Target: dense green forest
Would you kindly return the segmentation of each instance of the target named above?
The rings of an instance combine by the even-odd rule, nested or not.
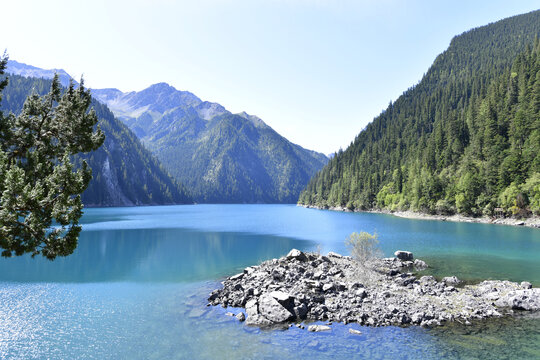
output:
[[[82,196],[83,203],[88,206],[110,206],[167,204],[192,202],[184,187],[174,180],[164,169],[156,158],[141,144],[139,140],[127,127],[114,117],[113,113],[106,106],[97,101],[93,101],[92,105],[99,119],[99,124],[106,137],[104,145],[97,151],[81,156],[86,159],[93,171],[93,177],[89,186]],[[9,84],[4,91],[0,109],[5,112],[19,113],[27,96],[33,92],[42,95],[49,91],[52,81],[47,79],[28,78],[16,75],[9,75]]]
[[[447,50],[438,57],[418,85],[408,90],[368,125],[345,151],[340,151],[310,182],[300,196],[299,203],[324,207],[346,207],[350,209],[366,209],[411,210],[432,213],[479,215],[492,215],[496,208],[501,208],[508,214],[540,214],[540,41],[540,10],[474,29],[454,38]]]

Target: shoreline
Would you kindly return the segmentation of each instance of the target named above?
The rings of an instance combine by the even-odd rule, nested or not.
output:
[[[330,207],[326,208],[318,206],[298,204],[298,206],[314,209],[323,210],[327,210],[347,212],[359,212],[392,215],[398,217],[419,220],[432,220],[445,221],[460,222],[477,223],[503,225],[528,227],[540,229],[540,217],[536,216],[532,216],[528,218],[521,219],[511,218],[491,218],[486,216],[478,217],[470,217],[458,214],[450,215],[433,215],[419,212],[409,211],[397,211],[393,212],[388,210],[352,210],[342,207]]]

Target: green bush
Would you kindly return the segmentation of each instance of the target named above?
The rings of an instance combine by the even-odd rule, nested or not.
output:
[[[526,181],[522,186],[522,190],[524,191],[528,198],[529,202],[529,207],[532,212],[537,215],[540,215],[540,173],[535,173],[530,177]]]

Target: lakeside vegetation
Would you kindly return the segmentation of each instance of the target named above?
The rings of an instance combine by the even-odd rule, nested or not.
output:
[[[300,196],[299,204],[323,207],[345,207],[351,209],[364,209],[409,210],[438,214],[492,215],[497,211],[509,215],[540,214],[540,40],[540,10],[531,13],[510,18],[465,33],[453,39],[447,51],[440,55],[419,84],[408,90],[362,131],[345,151],[340,151],[310,182]]]

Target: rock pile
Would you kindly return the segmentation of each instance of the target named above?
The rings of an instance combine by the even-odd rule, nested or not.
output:
[[[324,256],[292,249],[286,257],[263,262],[258,266],[247,267],[242,273],[230,277],[223,282],[223,288],[215,290],[209,295],[209,305],[244,308],[247,316],[238,314],[237,318],[249,325],[265,327],[305,320],[316,321],[356,322],[362,325],[378,326],[393,325],[414,325],[429,326],[440,325],[449,321],[468,323],[472,320],[507,315],[515,310],[540,311],[540,290],[525,282],[520,284],[507,281],[485,281],[476,285],[459,286],[461,281],[454,276],[437,281],[433,276],[415,277],[415,272],[427,268],[426,262],[414,258],[411,252],[397,251],[394,258],[379,259],[367,278],[365,272],[359,271],[362,267],[351,258],[334,253]],[[325,327],[310,327],[310,331],[325,331]]]

